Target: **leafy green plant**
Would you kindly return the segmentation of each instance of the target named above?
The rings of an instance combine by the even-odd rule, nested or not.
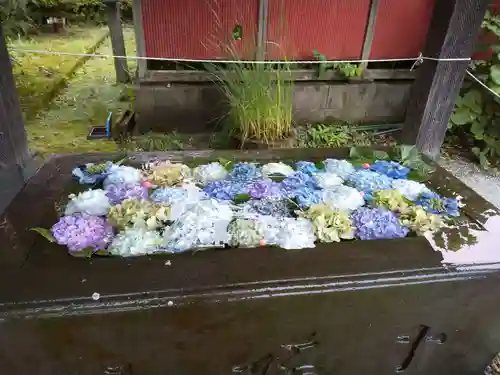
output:
[[[324,62],[322,63],[316,64],[316,72],[317,78],[321,79],[325,78],[326,74],[328,70],[332,70],[343,75],[343,76],[347,78],[361,76],[363,69],[360,64],[352,63],[328,63],[322,61],[327,61],[326,57],[322,53],[317,50],[313,50],[313,55],[316,60]]]
[[[167,134],[150,132],[139,136],[136,136],[124,141],[124,148],[129,150],[150,152],[155,151],[182,150],[183,146],[182,138],[178,134],[174,132]]]
[[[292,73],[289,64],[281,64],[274,67],[243,60],[233,33],[232,37],[222,47],[231,59],[238,62],[227,66],[222,66],[218,64],[206,64],[206,69],[212,76],[214,81],[219,85],[226,97],[229,109],[227,116],[230,132],[241,140],[242,147],[249,140],[254,140],[268,144],[272,142],[281,140],[290,136],[292,132],[292,113],[293,91],[294,84],[292,78]],[[239,28],[237,37],[242,37],[243,31]]]
[[[358,130],[356,126],[345,123],[340,123],[338,124],[317,124],[309,126],[305,128],[300,128],[297,130],[296,143],[298,147],[321,148],[327,148],[340,147],[357,144],[367,145],[370,144],[370,140],[366,133]]]
[[[481,87],[475,82],[467,82],[462,89],[461,94],[457,101],[448,126],[450,135],[460,135],[464,138],[472,139],[473,146],[472,150],[483,167],[489,167],[492,162],[497,164],[500,154],[500,116],[500,99]],[[474,74],[495,92],[500,94],[500,43],[497,37],[495,43],[488,47],[492,54],[488,60],[471,62],[470,67]],[[483,30],[500,36],[500,16],[487,12],[482,25]]]

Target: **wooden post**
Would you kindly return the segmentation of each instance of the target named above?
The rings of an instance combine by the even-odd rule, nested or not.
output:
[[[134,25],[136,46],[136,53],[138,57],[145,57],[145,41],[142,15],[141,0],[132,0],[133,21]],[[137,74],[139,78],[144,78],[146,74],[147,66],[147,61],[142,59],[137,59]]]
[[[12,68],[3,33],[0,25],[0,213],[4,209],[11,200],[23,186],[25,181],[29,176],[24,176],[24,170],[29,158],[29,153],[27,143],[27,139],[17,91],[12,73]]]
[[[268,0],[259,0],[258,28],[257,33],[257,57],[256,55],[257,60],[261,61],[265,59],[266,55],[267,45],[266,47],[267,37],[268,15],[268,9],[269,5]]]
[[[110,35],[112,46],[113,55],[118,56],[126,56],[126,52],[120,13],[120,1],[114,0],[105,0],[108,22],[108,26],[110,31]],[[130,77],[128,71],[127,62],[126,58],[115,57],[114,60],[116,75],[116,79],[118,83],[125,83],[129,81]]]
[[[362,60],[366,60],[370,58],[370,54],[373,41],[375,25],[379,6],[379,0],[371,0],[370,10],[369,13],[368,22],[365,31],[365,36],[363,45],[362,56]],[[363,62],[361,65],[364,71],[369,63]]]
[[[408,144],[415,144],[418,149],[432,158],[437,158],[443,142],[449,119],[468,67],[470,61],[442,61],[424,60],[422,64],[417,71],[416,79],[412,87],[408,104],[405,121],[401,136],[401,142]],[[470,58],[472,54],[474,45],[478,37],[482,21],[491,0],[437,0],[435,4],[423,56],[441,59]]]

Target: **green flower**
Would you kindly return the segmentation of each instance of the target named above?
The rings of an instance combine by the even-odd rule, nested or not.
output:
[[[401,223],[415,232],[419,235],[422,235],[426,232],[434,232],[443,227],[444,223],[441,217],[438,215],[427,212],[422,206],[410,206],[405,210],[401,213],[400,218]]]
[[[311,220],[314,226],[317,238],[322,242],[340,242],[341,239],[354,239],[354,231],[351,220],[347,214],[343,212],[334,210],[324,204],[316,204],[311,206],[308,210],[300,214],[305,218]]]
[[[250,248],[259,246],[260,242],[263,238],[263,234],[261,232],[258,228],[256,221],[248,219],[243,218],[239,218],[230,223],[228,230],[230,237],[230,245],[234,247],[246,247]]]
[[[168,219],[170,212],[169,207],[160,204],[154,203],[148,201],[131,198],[125,200],[120,204],[113,206],[111,206],[108,212],[108,219],[110,223],[119,229],[131,226],[152,230],[162,227]]]
[[[409,201],[405,199],[401,192],[399,190],[387,189],[383,190],[375,191],[373,195],[372,205],[376,207],[386,208],[387,209],[394,212],[401,212],[406,210],[409,206]]]

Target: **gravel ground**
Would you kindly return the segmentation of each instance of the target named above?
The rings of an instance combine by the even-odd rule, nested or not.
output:
[[[443,157],[440,159],[439,164],[454,175],[484,198],[496,206],[500,208],[500,177],[493,176],[479,167],[475,164],[469,161],[459,157],[453,157],[453,159]]]

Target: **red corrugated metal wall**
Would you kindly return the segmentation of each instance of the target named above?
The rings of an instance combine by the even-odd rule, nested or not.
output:
[[[269,19],[268,40],[277,44],[269,43],[268,50],[270,58],[280,59],[285,56],[290,59],[299,60],[309,60],[313,57],[312,51],[316,49],[329,58],[357,58],[361,56],[365,30],[370,7],[370,0],[269,0]]]
[[[141,0],[146,56],[153,57],[187,58],[202,59],[228,58],[228,51],[220,45],[227,43],[232,31],[237,24],[242,25],[244,39],[233,43],[242,51],[248,51],[251,47],[245,44],[255,39],[249,40],[248,36],[255,37],[258,21],[258,0]]]
[[[229,58],[228,53],[220,45],[227,42],[235,25],[241,24],[243,28],[243,41],[232,42],[240,49],[242,58],[249,57],[254,50],[258,20],[259,0],[141,0],[145,41],[146,55],[150,57],[190,58],[199,59]],[[268,53],[271,58],[284,58],[302,60],[312,59],[312,50],[317,49],[329,59],[360,59],[370,5],[370,0],[269,0]],[[379,8],[370,58],[375,59],[406,57],[413,57],[423,50],[434,2],[440,0],[380,0]],[[493,0],[498,4],[500,0]]]
[[[434,2],[440,0],[380,0],[370,58],[375,59],[409,57],[415,57],[423,50],[431,15],[433,10]]]

